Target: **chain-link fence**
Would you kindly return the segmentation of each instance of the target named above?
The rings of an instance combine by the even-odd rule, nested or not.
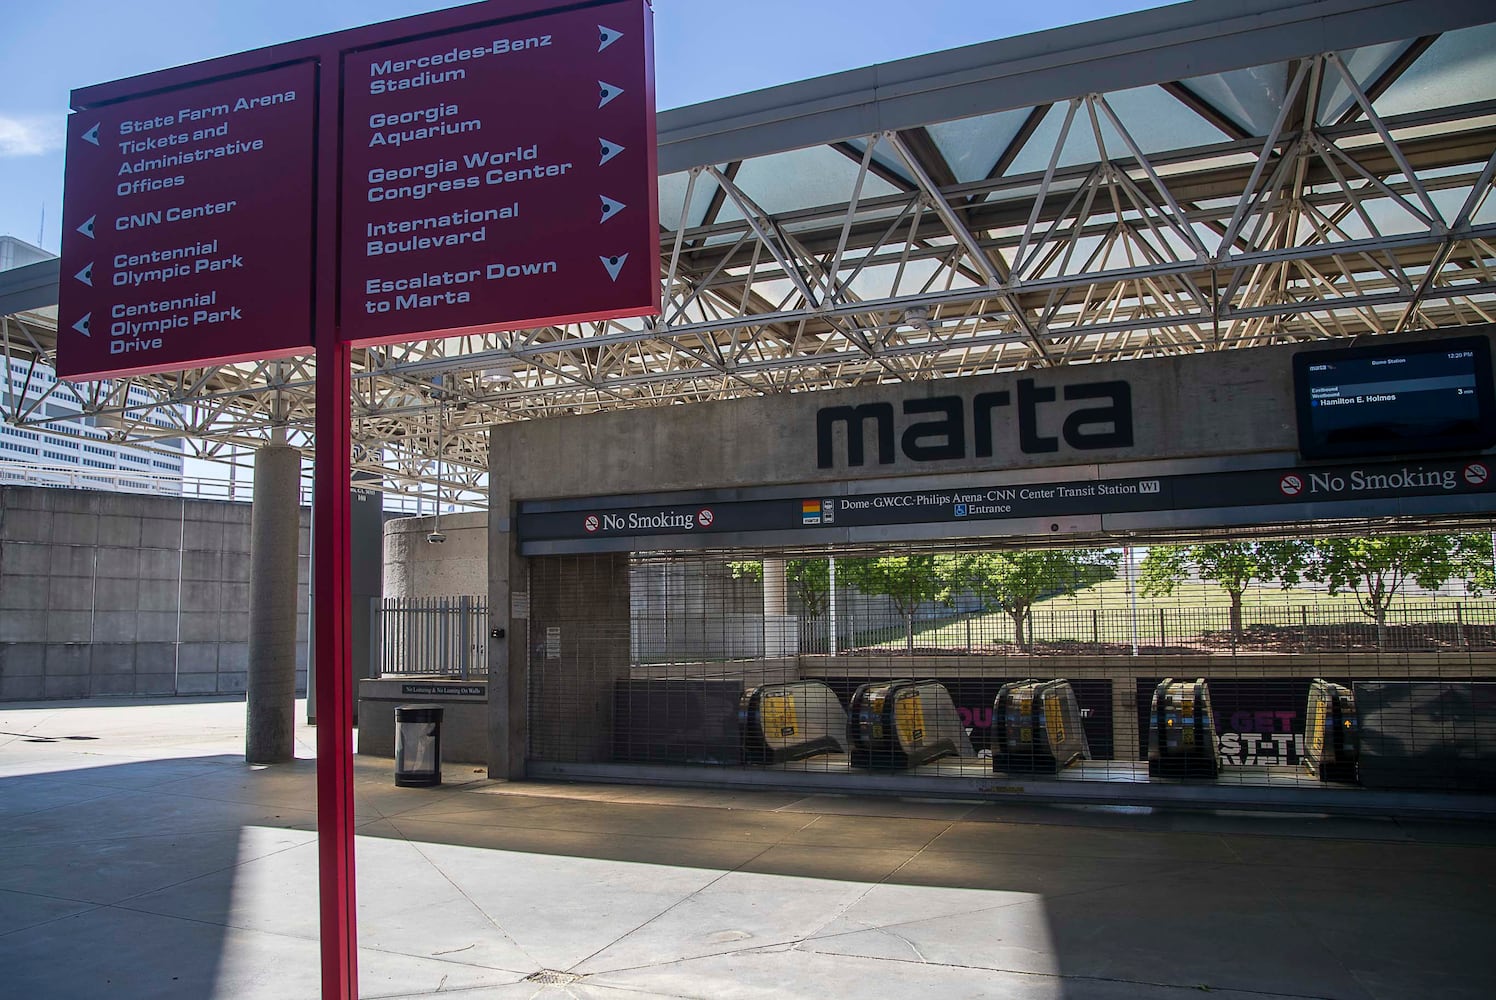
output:
[[[536,762],[720,766],[831,774],[843,781],[882,772],[990,781],[997,774],[1075,781],[1152,783],[1178,780],[1277,786],[1496,789],[1496,598],[1490,598],[1490,536],[1477,532],[1444,551],[1371,544],[1358,554],[1323,547],[1254,555],[1255,542],[1221,536],[1196,549],[984,550],[910,544],[837,556],[736,552],[544,557],[530,560],[528,643],[530,755]]]

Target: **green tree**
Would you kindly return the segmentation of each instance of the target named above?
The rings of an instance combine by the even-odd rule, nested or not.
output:
[[[979,599],[984,607],[1005,612],[1013,622],[1014,641],[1021,648],[1027,649],[1031,641],[1030,626],[1033,606],[1042,599],[1073,594],[1096,583],[1114,577],[1120,556],[1113,550],[1054,550],[972,553],[957,557],[951,583],[953,589],[969,592]]]
[[[824,558],[786,560],[786,584],[805,616],[811,619],[819,619],[827,613],[829,605],[830,585],[829,560]],[[761,561],[728,561],[729,571],[734,579],[763,580],[763,566]]]
[[[912,651],[914,644],[914,616],[920,604],[933,601],[947,601],[950,593],[950,579],[955,566],[955,557],[942,555],[912,555],[846,559],[838,562],[838,578],[867,594],[886,596],[891,600],[904,622],[907,648]]]
[[[1242,612],[1244,592],[1254,582],[1277,581],[1284,590],[1297,584],[1304,574],[1311,550],[1308,543],[1298,540],[1240,541],[1206,543],[1184,546],[1152,546],[1139,567],[1139,590],[1145,596],[1164,596],[1172,593],[1178,583],[1187,577],[1191,570],[1201,579],[1218,584],[1230,597],[1230,626],[1233,636],[1239,637],[1243,631]]]
[[[1473,593],[1480,594],[1492,587],[1492,547],[1489,533],[1458,534],[1439,533],[1319,539],[1313,543],[1313,557],[1307,571],[1308,578],[1325,583],[1332,595],[1349,590],[1355,597],[1362,613],[1376,622],[1379,633],[1385,628],[1387,612],[1396,596],[1410,580],[1425,589],[1434,590],[1455,578],[1464,578]]]

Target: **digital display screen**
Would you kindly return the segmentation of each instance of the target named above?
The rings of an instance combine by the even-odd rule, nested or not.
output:
[[[1332,458],[1479,449],[1496,443],[1496,399],[1493,394],[1489,343],[1483,336],[1410,344],[1361,347],[1305,352],[1293,357],[1300,452],[1307,458]]]

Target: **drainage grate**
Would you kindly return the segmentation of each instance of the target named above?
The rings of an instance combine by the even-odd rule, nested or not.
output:
[[[542,970],[526,977],[526,981],[544,985],[567,985],[581,981],[584,976],[553,970]]]

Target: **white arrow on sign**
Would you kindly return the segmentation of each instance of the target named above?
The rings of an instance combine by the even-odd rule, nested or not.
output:
[[[623,89],[599,80],[600,98],[599,108],[603,107],[619,96],[623,93]]]
[[[99,146],[99,141],[100,123],[96,124],[83,133],[81,137],[84,140],[96,146]]]
[[[617,281],[622,268],[627,260],[629,254],[625,254],[609,257],[601,257],[600,260],[610,276],[611,280]]]
[[[74,324],[72,328],[86,337],[91,337],[90,327],[91,317],[91,313],[86,313],[81,319]]]
[[[88,218],[84,223],[77,227],[76,231],[91,239],[95,239],[95,227],[96,215]]]
[[[623,36],[622,32],[598,24],[598,29],[600,37],[599,52],[604,50]]]
[[[599,223],[604,223],[624,209],[626,205],[608,197],[599,195],[602,205],[602,216]]]
[[[624,146],[599,137],[599,142],[601,150],[600,166],[605,164],[625,150]]]
[[[75,278],[86,285],[92,287],[92,273],[94,264],[91,262],[81,270],[75,274]]]

